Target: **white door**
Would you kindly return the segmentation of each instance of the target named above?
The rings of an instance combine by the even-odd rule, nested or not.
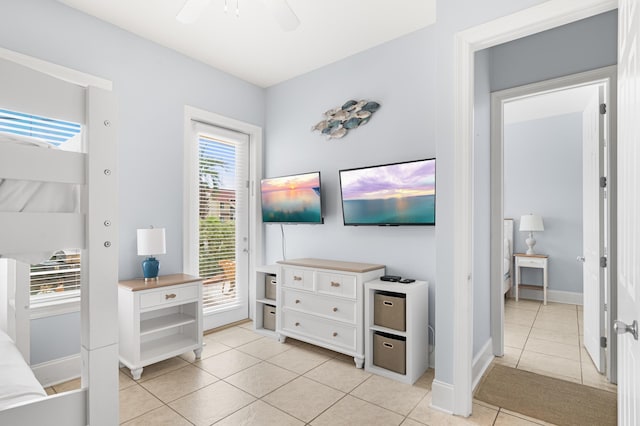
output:
[[[249,191],[248,187],[249,165],[249,135],[199,123],[195,125],[198,153],[197,180],[198,188],[197,231],[198,235],[197,244],[198,275],[203,278],[203,295],[204,329],[207,330],[248,318],[248,291],[249,213]]]
[[[593,86],[593,95],[583,112],[583,258],[583,302],[584,346],[598,371],[604,374],[605,364],[605,350],[600,343],[601,336],[605,336],[604,299],[605,301],[604,270],[600,265],[600,259],[604,252],[604,231],[603,227],[604,211],[604,189],[600,188],[600,177],[604,175],[603,159],[604,145],[604,125],[601,121],[605,115],[599,113],[599,105],[604,102],[603,87]]]
[[[637,64],[640,38],[640,15],[639,0],[621,0],[619,4],[618,73],[619,118],[618,123],[618,310],[616,330],[623,333],[618,338],[618,425],[638,425],[640,421],[640,347],[637,333],[625,332],[625,323],[631,329],[638,319],[640,311],[640,230],[639,218],[640,212],[640,195],[638,191],[640,159],[640,71]]]

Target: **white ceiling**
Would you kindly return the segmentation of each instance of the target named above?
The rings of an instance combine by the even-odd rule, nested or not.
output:
[[[302,23],[295,31],[287,32],[282,29],[269,11],[263,0],[228,0],[228,13],[224,12],[225,0],[212,0],[201,17],[193,24],[181,24],[174,19],[186,0],[59,0],[60,2],[89,14],[259,86],[268,87],[425,27],[435,22],[435,0],[288,0],[289,5]],[[238,1],[239,17],[234,13]]]
[[[598,85],[590,85],[556,91],[528,97],[506,103],[504,107],[504,123],[509,124],[584,111],[589,100],[594,96],[598,95]]]

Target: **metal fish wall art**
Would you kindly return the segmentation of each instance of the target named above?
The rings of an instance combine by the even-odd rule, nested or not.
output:
[[[327,139],[339,139],[344,137],[348,132],[369,122],[372,116],[381,106],[378,102],[363,100],[358,101],[354,100],[349,100],[340,107],[331,108],[325,112],[323,120],[311,127],[311,131],[317,131],[327,136]]]

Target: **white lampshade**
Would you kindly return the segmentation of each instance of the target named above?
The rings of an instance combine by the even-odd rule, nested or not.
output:
[[[519,231],[531,232],[536,231],[534,232],[544,231],[543,221],[541,216],[532,214],[530,214],[521,216],[520,221]]]
[[[138,255],[151,255],[166,254],[165,228],[150,228],[148,229],[137,229],[137,251]]]

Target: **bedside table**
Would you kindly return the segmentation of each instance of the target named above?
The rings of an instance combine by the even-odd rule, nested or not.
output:
[[[539,290],[543,290],[543,302],[545,306],[547,303],[548,273],[548,260],[549,256],[547,255],[536,254],[530,255],[522,253],[514,253],[515,263],[515,297],[517,302],[519,298],[519,288],[521,287],[529,289]],[[543,281],[542,286],[521,284],[520,281],[520,269],[523,267],[543,269]]]
[[[139,380],[142,374],[143,367],[193,350],[196,360],[200,358],[203,346],[202,289],[202,278],[181,274],[159,276],[155,281],[146,281],[139,279],[120,281],[118,287],[119,353],[120,362],[129,368],[134,379]]]

